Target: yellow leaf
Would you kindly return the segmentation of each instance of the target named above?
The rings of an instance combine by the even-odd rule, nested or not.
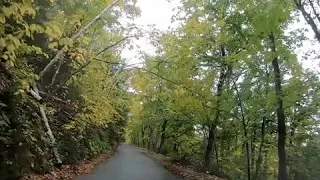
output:
[[[5,54],[6,55],[2,55],[1,57],[6,60],[10,59],[9,58],[9,56]]]
[[[29,26],[31,32],[34,33],[35,32],[40,33],[44,32],[44,29],[39,25],[35,24],[31,24],[30,27]]]
[[[48,46],[50,49],[54,50],[58,49],[56,48],[58,45],[58,43],[57,42],[51,42],[53,43],[49,43]]]
[[[14,67],[14,63],[11,61],[7,61],[7,62],[9,66],[10,67]]]
[[[91,39],[87,37],[84,37],[82,40],[82,41],[85,45],[89,45],[89,44],[91,41]]]
[[[0,38],[0,47],[6,47],[6,43],[4,39],[2,38]]]
[[[5,24],[6,20],[4,16],[2,15],[0,15],[0,23]]]
[[[19,47],[20,45],[21,44],[19,39],[14,36],[10,35],[8,35],[8,37],[13,43],[16,47]]]
[[[114,0],[104,0],[105,2],[105,3],[109,4],[113,3]]]
[[[59,40],[59,45],[66,45],[70,47],[73,45],[73,42],[71,38],[63,38]]]

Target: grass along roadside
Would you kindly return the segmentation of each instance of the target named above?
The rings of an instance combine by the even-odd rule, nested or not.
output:
[[[204,173],[198,172],[193,169],[189,167],[183,166],[179,164],[172,163],[170,160],[170,158],[165,156],[148,150],[144,148],[140,148],[140,151],[150,158],[158,162],[159,163],[174,175],[185,180],[225,180],[216,176]]]

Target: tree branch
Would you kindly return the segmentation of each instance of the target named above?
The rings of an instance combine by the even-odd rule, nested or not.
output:
[[[188,91],[194,96],[199,97],[203,99],[208,99],[208,98],[198,92],[194,91],[194,90],[179,83],[173,81],[160,75],[149,70],[144,68],[134,67],[132,68],[142,70],[144,71],[151,74],[156,76],[166,81],[175,85],[180,86],[187,90]],[[205,104],[202,104],[207,108],[215,110],[218,110],[227,114],[234,118],[238,119],[239,120],[240,118],[233,114],[229,112],[219,108],[219,107],[217,108],[209,106]]]
[[[54,83],[57,76],[59,72],[63,61],[61,59],[61,62],[60,60],[56,71],[52,78],[50,86],[52,86]]]
[[[128,36],[126,37],[125,37],[116,42],[115,43],[108,46],[96,54],[96,56],[100,55],[101,54],[107,50],[119,44],[129,38],[134,37],[136,36]]]
[[[77,32],[76,34],[71,37],[72,42],[73,41],[82,35],[95,23],[110,9],[118,3],[121,1],[119,0],[115,0],[113,3],[108,6],[101,12],[91,21],[84,27]],[[66,46],[64,46],[49,63],[40,73],[40,79],[44,76],[55,63],[58,62],[63,55],[66,49]]]
[[[309,3],[315,15],[315,16],[320,23],[320,17],[316,10],[314,6],[314,2],[310,0],[309,1]]]
[[[64,84],[73,76],[77,74],[87,67],[92,61],[89,60],[77,70],[75,71],[70,75],[61,83],[60,84],[58,87],[58,89]],[[110,45],[105,48],[97,53],[96,56],[97,56],[109,49],[114,47],[122,42],[127,39],[131,37],[135,37],[133,36],[127,36],[129,37],[125,37],[118,41],[113,44]],[[110,64],[121,64],[121,63],[105,61],[100,59],[96,57],[92,58],[97,61],[99,61]]]
[[[294,0],[295,3],[298,9],[302,14],[307,23],[308,23],[314,32],[317,40],[318,40],[319,43],[320,41],[320,33],[316,24],[314,20],[311,16],[305,9],[304,5],[301,2],[301,0]]]
[[[65,104],[70,105],[68,102],[66,102],[59,98],[51,95],[42,91],[39,91],[39,95],[40,94],[49,98],[55,101]]]
[[[38,101],[41,101],[42,99],[42,98],[39,94],[34,91],[35,90],[30,89],[29,91],[32,96]]]

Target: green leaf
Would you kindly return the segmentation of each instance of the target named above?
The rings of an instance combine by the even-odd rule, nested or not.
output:
[[[85,45],[89,45],[91,41],[91,38],[87,37],[84,37],[82,40],[82,41]]]
[[[32,34],[36,32],[37,33],[43,33],[44,31],[44,29],[39,25],[35,24],[31,24],[30,27],[29,27]]]
[[[73,42],[71,38],[63,38],[59,40],[59,45],[64,46],[65,45],[71,47],[72,47],[73,43]]]
[[[0,47],[6,47],[6,43],[4,39],[2,38],[0,38]]]
[[[57,42],[52,42],[48,44],[48,47],[53,50],[57,50],[58,44]]]
[[[19,39],[14,36],[10,35],[8,37],[10,41],[12,41],[15,46],[17,47],[21,46],[19,45],[21,44]]]

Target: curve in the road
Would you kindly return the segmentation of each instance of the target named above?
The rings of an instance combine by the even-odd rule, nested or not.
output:
[[[130,145],[126,144],[122,144],[119,148],[119,152],[115,156],[111,158],[106,162],[98,166],[92,173],[85,176],[80,177],[79,180],[178,180],[173,175],[161,166]]]

